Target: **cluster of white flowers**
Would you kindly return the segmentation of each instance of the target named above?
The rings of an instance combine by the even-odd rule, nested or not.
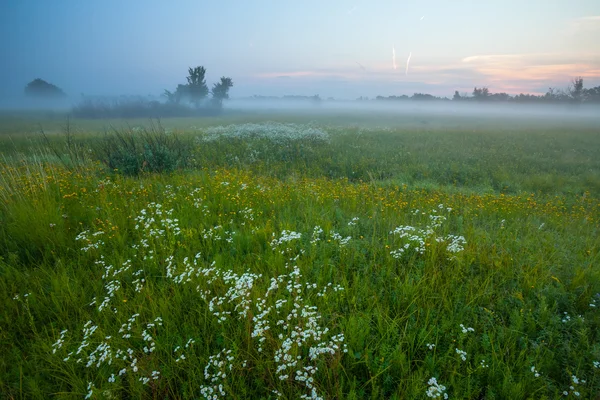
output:
[[[285,244],[286,245],[293,240],[297,240],[301,239],[302,234],[294,231],[283,230],[280,237],[278,239],[274,238],[270,243],[271,248],[274,250]],[[280,253],[283,254],[291,251],[291,247],[286,248],[282,249],[281,248]],[[275,235],[273,232],[273,238]]]
[[[433,350],[436,346],[435,344],[431,343],[427,343],[426,346],[430,349],[428,350]]]
[[[99,238],[106,233],[101,230],[92,233],[88,230],[84,230],[77,235],[75,239],[77,241],[81,241],[85,244],[81,249],[82,251],[87,252],[93,249],[98,249],[106,243]]]
[[[237,212],[240,216],[241,215],[244,221],[240,223],[242,226],[246,226],[246,221],[250,222],[254,221],[254,216],[253,209],[247,207]]]
[[[460,324],[460,327],[463,334],[470,333],[468,332],[473,332],[475,331],[474,328],[470,327],[466,327],[462,324]]]
[[[337,232],[333,232],[329,235],[331,235],[332,240],[337,241],[340,247],[345,247],[349,242],[352,238],[351,236],[344,237],[338,233]]]
[[[572,394],[576,397],[580,397],[580,392],[576,389],[576,385],[583,384],[587,383],[586,382],[585,380],[581,380],[574,375],[571,375],[571,380],[572,384],[569,386],[569,390],[562,391],[564,396],[569,396],[567,395]]]
[[[125,349],[119,348],[113,348],[113,336],[107,336],[93,340],[92,337],[99,327],[89,320],[83,327],[81,343],[77,349],[68,353],[62,361],[69,362],[72,356],[76,355],[75,364],[85,363],[85,367],[98,369],[110,366],[116,369],[108,378],[109,383],[115,383],[117,378],[125,374],[130,370],[134,373],[140,373],[139,381],[146,385],[150,380],[158,380],[161,372],[154,370],[149,377],[144,376],[142,371],[139,371],[137,355],[148,354],[152,353],[156,347],[155,341],[149,331],[153,330],[162,325],[162,318],[158,317],[146,324],[139,336],[131,334],[134,323],[139,329],[140,325],[135,323],[140,314],[134,314],[125,322],[121,326],[119,330],[123,339],[127,339],[130,346]],[[61,332],[61,336],[54,350],[61,349],[66,330]],[[94,390],[90,386],[88,389],[90,393]],[[90,347],[93,341],[95,347]],[[142,342],[138,341],[141,336]]]
[[[456,259],[456,254],[463,251],[467,242],[464,237],[450,234],[443,236],[438,236],[436,232],[443,224],[447,220],[446,216],[434,214],[437,212],[435,208],[429,216],[429,224],[423,229],[408,225],[404,226],[399,226],[392,230],[389,234],[401,240],[401,246],[391,251],[390,255],[397,259],[402,258],[405,253],[411,249],[418,254],[423,255],[426,251],[427,245],[433,242],[444,244],[447,252],[452,254],[447,259]],[[437,208],[444,211],[444,207],[441,203]],[[452,208],[446,208],[449,213]],[[416,210],[416,214],[420,213],[420,210]]]
[[[393,257],[398,259],[401,258],[403,253],[408,250],[412,247],[416,252],[420,254],[424,254],[426,249],[426,245],[425,245],[427,237],[426,235],[426,231],[421,230],[411,226],[399,226],[389,233],[392,235],[396,235],[398,238],[403,239],[408,242],[401,247],[395,250],[392,250],[390,253]]]
[[[208,239],[216,241],[223,240],[227,241],[228,243],[232,243],[235,232],[224,229],[222,225],[218,225],[204,230],[200,233],[204,239]]]
[[[353,217],[351,221],[348,222],[348,226],[356,226],[358,221],[359,221],[359,217]]]
[[[198,138],[199,141],[208,142],[224,139],[265,139],[276,142],[283,143],[300,140],[308,140],[318,142],[325,142],[329,141],[329,137],[328,133],[320,128],[310,124],[299,124],[287,123],[267,122],[259,124],[248,123],[244,124],[235,124],[224,126],[216,126],[210,127],[204,130],[203,135]]]
[[[312,234],[310,243],[312,244],[316,244],[317,242],[321,240],[321,234],[322,236],[324,232],[323,230],[320,226],[316,226],[313,228],[313,232]]]
[[[173,352],[177,357],[174,361],[178,363],[185,360],[186,358],[185,354],[181,346],[176,346],[176,347]],[[185,346],[186,349],[190,347],[195,342],[193,339],[189,339]]]
[[[483,360],[480,360],[480,364],[481,368],[489,368],[489,363],[488,365],[485,359],[481,359]]]
[[[531,372],[533,373],[536,378],[541,376],[539,372],[535,367],[536,366],[532,366],[531,368]]]
[[[330,282],[325,286],[323,287],[321,291],[317,293],[317,297],[323,297],[325,296],[327,291],[331,288],[335,292],[341,291],[345,289],[340,285],[334,285]],[[317,288],[317,284],[312,284],[312,288],[315,289]],[[311,288],[310,283],[307,283],[307,288]]]
[[[462,236],[458,236],[449,234],[442,241],[448,242],[447,243],[447,245],[446,250],[451,253],[458,253],[463,251],[466,244],[466,239]],[[442,242],[440,241],[438,240],[438,242]]]
[[[93,394],[93,392],[95,388],[93,384],[93,382],[89,382],[87,388],[88,392],[84,398],[85,399],[90,399]]]
[[[160,238],[164,237],[167,232],[173,235],[179,235],[181,232],[179,225],[179,220],[176,218],[172,218],[173,209],[163,210],[162,204],[153,202],[147,205],[147,208],[142,209],[139,214],[134,220],[136,222],[135,229],[143,231],[147,237]]]
[[[120,268],[115,269],[113,265],[107,265],[102,255],[99,260],[95,261],[95,265],[99,265],[104,268],[104,272],[102,276],[102,280],[105,281],[104,288],[106,292],[102,301],[98,306],[98,311],[101,311],[108,307],[111,301],[115,296],[117,292],[121,289],[122,285],[121,279],[125,272],[129,271],[131,264],[131,260],[129,259],[123,262]],[[97,305],[97,299],[95,296],[90,305]],[[116,308],[113,308],[113,313],[117,312]]]
[[[231,350],[223,349],[218,354],[210,356],[207,364],[204,369],[204,379],[209,382],[209,385],[201,385],[201,394],[207,399],[218,399],[218,395],[225,397],[226,393],[222,384],[221,381],[225,379],[228,373],[225,371],[231,371],[233,367],[233,362],[235,358],[231,353]]]
[[[175,200],[176,198],[176,194],[172,185],[167,185],[166,184],[165,189],[163,192],[163,196],[168,200]]]
[[[203,203],[202,192],[202,188],[197,187],[199,188],[195,188],[189,193],[189,197],[192,204],[195,208],[200,209],[201,207],[205,207],[207,206],[203,206],[202,201]]]
[[[285,382],[292,380],[303,385],[308,391],[307,398],[318,398],[313,376],[317,371],[316,364],[320,358],[338,353],[347,352],[343,334],[332,335],[330,329],[319,324],[321,317],[316,306],[307,305],[303,295],[306,290],[316,290],[318,285],[311,283],[301,283],[302,274],[296,265],[289,273],[270,278],[270,284],[265,293],[256,297],[256,283],[263,276],[248,273],[237,275],[230,271],[221,272],[214,271],[220,278],[227,289],[223,296],[214,296],[209,302],[209,308],[221,323],[226,321],[227,317],[236,315],[243,320],[251,309],[252,327],[251,336],[256,342],[256,351],[267,359],[275,360],[276,368],[274,372],[280,381]],[[340,286],[333,286],[334,291],[342,290]],[[264,346],[268,338],[270,345],[269,349]]]
[[[467,353],[464,351],[457,348],[456,347],[455,351],[460,357],[463,360],[461,361],[466,361],[467,357]]]
[[[262,277],[260,274],[246,273],[239,275],[231,271],[227,271],[213,270],[215,276],[220,276],[224,284],[229,286],[227,292],[222,296],[216,296],[211,299],[208,306],[211,313],[216,316],[219,322],[224,322],[227,318],[227,316],[233,313],[230,311],[223,311],[221,306],[235,304],[234,311],[241,317],[246,317],[252,302],[251,297],[252,293],[252,289],[256,280]]]
[[[60,332],[60,336],[59,338],[52,346],[53,350],[52,351],[53,355],[59,349],[63,347],[65,337],[68,331],[69,330],[63,330]]]
[[[436,377],[431,377],[433,378],[430,378],[428,382],[427,381],[428,387],[426,393],[427,397],[434,398],[439,398],[448,399],[448,395],[446,392],[446,387],[438,383]]]

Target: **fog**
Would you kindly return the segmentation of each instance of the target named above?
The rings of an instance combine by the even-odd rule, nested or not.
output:
[[[521,118],[547,120],[562,120],[581,119],[600,122],[600,107],[596,104],[527,104],[495,103],[481,103],[469,101],[452,101],[382,100],[322,100],[317,102],[281,99],[254,100],[250,99],[233,99],[227,102],[227,108],[231,110],[240,110],[267,114],[281,112],[288,114],[298,113],[303,114],[382,114],[404,116],[410,115],[417,116],[441,116],[470,117]]]
[[[309,98],[300,99],[266,98],[233,98],[224,102],[220,115],[225,119],[230,116],[249,116],[266,119],[273,118],[299,120],[309,120],[314,117],[323,122],[335,120],[336,125],[348,125],[365,123],[391,126],[410,122],[419,127],[431,128],[436,127],[452,127],[459,128],[469,123],[488,123],[497,126],[510,126],[518,123],[537,124],[541,126],[554,126],[585,125],[595,128],[600,128],[600,107],[596,104],[521,104],[498,102],[487,102],[438,100],[432,101],[404,100],[313,100]],[[52,111],[54,117],[65,117],[71,114],[73,107],[80,103],[83,99],[33,100],[22,96],[0,100],[0,110],[4,115],[22,112],[37,112]],[[165,102],[158,96],[138,97],[100,97],[96,99],[108,103],[135,99],[146,102]],[[148,117],[165,118],[159,113]]]

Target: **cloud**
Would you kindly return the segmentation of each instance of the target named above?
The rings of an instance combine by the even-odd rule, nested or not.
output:
[[[593,43],[597,42],[597,37],[600,32],[600,16],[587,16],[573,19],[568,22],[563,32],[564,32],[566,36],[572,39],[580,40],[584,38],[590,39]]]
[[[584,27],[596,27],[596,28],[600,27],[600,16],[585,16],[587,17],[582,17],[574,19],[571,22],[571,26]]]
[[[504,81],[522,82],[523,84],[532,83],[538,85],[542,82],[567,82],[571,79],[578,76],[596,79],[600,78],[600,54],[561,54],[547,53],[539,54],[534,53],[528,54],[488,55],[479,55],[462,58],[462,64],[484,76],[491,82],[500,83]]]
[[[325,91],[329,89],[348,92],[360,89],[363,94],[411,94],[415,91],[450,96],[455,90],[471,92],[474,86],[486,86],[493,92],[505,92],[510,94],[529,93],[545,93],[548,87],[566,87],[573,78],[581,76],[585,79],[586,87],[600,85],[600,53],[573,53],[568,54],[554,53],[496,54],[478,54],[456,59],[425,58],[414,53],[411,61],[410,72],[407,77],[404,70],[392,70],[385,61],[370,63],[367,71],[363,71],[354,63],[334,65],[324,68],[289,70],[278,70],[260,73],[248,77],[251,82],[272,87],[278,86],[290,91],[308,89],[313,91],[320,87]],[[369,86],[373,90],[366,91]]]
[[[600,23],[600,16],[586,16],[588,17],[583,17],[578,19],[578,20],[585,21],[594,21]]]

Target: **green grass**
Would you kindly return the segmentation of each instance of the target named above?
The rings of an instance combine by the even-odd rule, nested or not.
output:
[[[336,117],[315,116],[313,125],[329,133],[330,141],[249,139],[202,141],[206,125],[260,121],[258,117],[211,120],[201,127],[198,121],[163,121],[163,125],[195,144],[187,168],[169,173],[124,177],[94,161],[94,151],[102,136],[99,128],[76,124],[76,151],[86,155],[79,164],[61,161],[74,159],[61,135],[53,135],[50,144],[23,132],[4,136],[14,147],[4,147],[0,178],[0,390],[5,398],[93,398],[201,398],[221,383],[225,399],[294,398],[312,394],[309,383],[295,379],[298,370],[312,379],[316,395],[326,398],[427,398],[428,382],[434,376],[450,398],[493,399],[553,399],[577,391],[581,398],[595,398],[600,387],[600,332],[600,176],[600,131],[589,127],[502,127],[494,123],[473,132],[472,126],[428,129],[364,119],[354,126],[339,126]],[[267,119],[299,123],[308,122],[279,115]],[[454,250],[448,246],[456,235],[464,237]],[[391,233],[400,227],[417,238]],[[281,368],[286,353],[295,364]],[[457,350],[466,352],[465,362]]]

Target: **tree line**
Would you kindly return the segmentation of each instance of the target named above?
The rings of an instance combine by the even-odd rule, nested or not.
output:
[[[177,85],[174,91],[164,90],[163,96],[167,101],[163,103],[139,98],[114,100],[110,101],[85,98],[73,109],[74,113],[84,117],[100,117],[105,115],[115,117],[147,116],[146,114],[161,114],[165,116],[175,116],[213,114],[222,108],[224,100],[229,99],[229,91],[233,84],[232,78],[223,77],[209,89],[205,79],[206,69],[202,66],[188,68],[187,83]],[[511,95],[503,92],[493,93],[486,87],[474,87],[472,94],[455,91],[452,98],[440,97],[425,93],[415,93],[411,96],[404,95],[376,96],[375,101],[399,101],[404,100],[427,101],[484,102],[532,103],[547,104],[600,104],[600,86],[584,88],[583,78],[578,77],[565,89],[549,88],[544,95],[526,94]],[[58,99],[67,97],[64,91],[55,85],[38,78],[29,83],[25,88],[25,94],[31,97],[50,99]],[[282,98],[267,96],[252,96],[252,100],[274,99],[293,100],[307,100],[317,104],[322,101],[319,95],[309,96],[297,96],[289,95]],[[357,101],[366,101],[370,98],[361,96]]]
[[[426,100],[474,102],[510,102],[517,103],[574,104],[593,103],[600,104],[600,86],[589,88],[584,88],[583,79],[580,77],[573,80],[566,90],[551,88],[543,95],[526,94],[522,94],[512,96],[504,92],[498,93],[491,93],[487,87],[474,87],[472,94],[455,92],[452,98],[434,96],[429,94],[419,93],[415,93],[411,96],[404,95],[398,96],[377,96],[375,100],[383,100],[387,101],[392,100]],[[356,100],[365,100],[365,98],[361,97]]]

